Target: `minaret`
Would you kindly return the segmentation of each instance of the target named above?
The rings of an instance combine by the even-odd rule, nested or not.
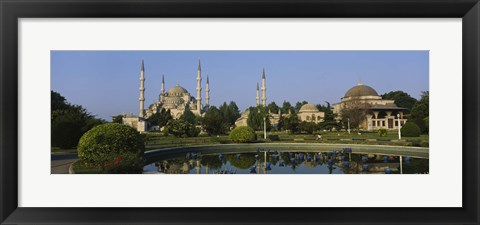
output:
[[[206,102],[206,106],[209,106],[209,99],[210,101],[209,92],[210,92],[209,85],[209,78],[207,74],[206,87],[206,98],[205,96]]]
[[[145,99],[144,96],[145,88],[144,84],[145,80],[144,60],[142,58],[142,63],[140,77],[140,86],[139,91],[140,89],[139,106],[139,117],[143,118],[145,116],[144,113],[144,103]]]
[[[198,114],[201,114],[201,106],[202,108],[201,100],[202,102],[201,93],[201,70],[200,59],[199,61],[197,73],[197,89],[196,87],[197,93],[197,99],[196,97],[197,102],[197,106]]]
[[[267,105],[266,100],[267,102],[266,95],[266,82],[265,71],[263,67],[262,78],[262,105],[265,106]]]
[[[159,97],[160,100],[162,100],[165,93],[165,88],[164,75],[162,75],[162,80],[161,89],[161,93]]]
[[[256,105],[257,107],[260,103],[259,90],[259,85],[257,81],[256,96]]]

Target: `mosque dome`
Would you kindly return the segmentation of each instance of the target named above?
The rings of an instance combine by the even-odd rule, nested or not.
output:
[[[303,112],[319,112],[318,108],[315,105],[311,104],[306,104],[302,106],[299,111],[300,113]]]
[[[372,88],[372,87],[365,85],[361,84],[363,83],[358,83],[357,86],[355,86],[349,89],[346,93],[344,97],[345,98],[350,97],[369,96],[379,96],[375,89]]]
[[[168,96],[183,96],[184,94],[188,94],[188,91],[184,88],[180,86],[177,83],[177,85],[171,88],[167,91]]]

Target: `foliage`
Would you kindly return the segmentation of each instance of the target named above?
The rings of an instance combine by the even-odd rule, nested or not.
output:
[[[409,137],[419,137],[421,132],[420,128],[419,127],[416,123],[412,122],[406,122],[401,128],[401,132],[402,136]]]
[[[208,134],[213,135],[225,134],[227,130],[227,125],[224,121],[221,114],[220,110],[215,107],[216,106],[211,106],[205,113],[204,117],[202,121],[203,127]]]
[[[242,127],[237,127],[231,131],[229,136],[232,141],[237,142],[243,143],[255,141],[256,139],[256,135],[255,131],[251,128],[247,126],[240,126]]]
[[[83,135],[79,141],[78,150],[78,156],[81,161],[86,164],[92,164],[95,166],[100,167],[107,173],[143,173],[143,154],[145,147],[144,142],[139,133],[134,129],[129,126],[115,123],[111,123],[94,127]]]
[[[289,103],[291,102],[285,101],[284,101],[282,105],[281,110],[282,114],[294,113],[295,112],[295,108]]]
[[[222,162],[217,155],[202,155],[201,160],[200,162],[202,166],[207,166],[211,169],[220,169],[223,163]]]
[[[316,106],[319,110],[320,111],[325,113],[325,116],[323,120],[319,125],[319,129],[323,130],[327,130],[331,131],[334,129],[339,130],[341,127],[339,123],[337,122],[336,118],[336,114],[334,114],[331,108],[331,104],[328,102],[327,101],[325,106],[320,104],[316,105]]]
[[[287,116],[283,119],[283,127],[285,130],[289,130],[290,132],[295,133],[299,130],[299,124],[300,122],[296,113],[294,113]]]
[[[267,106],[268,110],[272,113],[278,113],[279,109],[280,109],[278,105],[273,101]]]
[[[164,132],[167,134],[171,134],[175,136],[176,137],[196,137],[200,133],[200,129],[199,129],[193,124],[188,122],[181,118],[174,120],[170,120],[165,127],[165,128]]]
[[[230,127],[234,125],[236,120],[241,117],[240,111],[238,107],[234,101],[231,101],[227,106],[227,103],[225,102],[221,105],[223,106],[220,106],[219,110],[222,116],[222,118],[225,124],[227,124],[228,127]]]
[[[112,123],[116,123],[123,124],[123,117],[125,116],[121,115],[115,115],[117,116],[113,116],[112,119]]]
[[[429,115],[429,93],[427,90],[426,92],[422,92],[421,97],[421,98],[412,108],[410,115],[411,117],[411,121],[415,122],[420,128],[422,133],[423,133],[427,132],[427,128],[428,126],[425,122],[429,120],[425,120]]]
[[[180,117],[180,119],[181,119],[191,124],[196,124],[196,117],[191,110],[187,107],[187,109],[186,107],[183,113]]]
[[[317,125],[313,122],[302,121],[299,125],[298,128],[301,132],[305,132],[309,134],[313,134],[314,131],[317,130]]]
[[[279,135],[268,135],[268,138],[272,141],[280,141]]]
[[[382,137],[386,137],[387,135],[388,134],[386,129],[382,128],[380,129],[379,129],[377,133],[378,133],[378,136]]]
[[[268,108],[260,105],[261,106],[254,107],[250,107],[249,110],[249,115],[247,121],[248,126],[255,130],[259,131],[263,131],[264,129],[264,118],[266,118],[265,121],[266,125],[266,129],[269,130],[271,129],[271,125],[269,117]]]
[[[409,95],[409,94],[402,91],[392,91],[382,95],[382,97],[383,99],[394,100],[394,103],[398,106],[404,108],[405,108],[409,111],[406,112],[409,112],[417,102],[417,100]]]
[[[154,114],[150,116],[147,120],[148,124],[151,126],[155,126],[164,127],[169,121],[173,120],[173,118],[169,109],[168,110],[162,109],[161,111]]]
[[[57,92],[51,91],[51,139],[52,147],[59,147],[65,149],[75,147],[78,143],[79,140],[82,135],[93,127],[105,123],[106,121],[99,119],[88,113],[86,109],[79,105],[73,105],[67,102],[66,99]]]
[[[367,103],[363,101],[358,97],[352,97],[351,99],[346,102],[344,106],[341,110],[340,113],[345,127],[349,126],[347,125],[348,121],[350,124],[350,129],[355,128],[359,129],[359,127],[366,115],[369,107]]]

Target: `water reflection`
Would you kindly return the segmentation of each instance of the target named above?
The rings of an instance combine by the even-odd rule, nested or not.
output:
[[[260,151],[245,153],[194,153],[178,154],[169,158],[163,158],[152,164],[145,166],[145,173],[184,174],[427,174],[429,171],[429,163],[427,159],[377,154],[358,154],[352,153],[351,149],[338,150],[325,152],[292,152]]]

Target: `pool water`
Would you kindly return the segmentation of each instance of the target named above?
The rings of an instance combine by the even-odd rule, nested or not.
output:
[[[426,158],[416,158],[408,156],[402,156],[375,154],[367,154],[353,153],[350,149],[346,149],[330,151],[319,151],[315,152],[309,151],[296,151],[292,152],[282,151],[264,151],[256,149],[258,151],[237,153],[233,152],[225,153],[207,153],[197,152],[177,153],[155,159],[156,162],[145,166],[144,173],[169,174],[429,174],[429,160]]]

